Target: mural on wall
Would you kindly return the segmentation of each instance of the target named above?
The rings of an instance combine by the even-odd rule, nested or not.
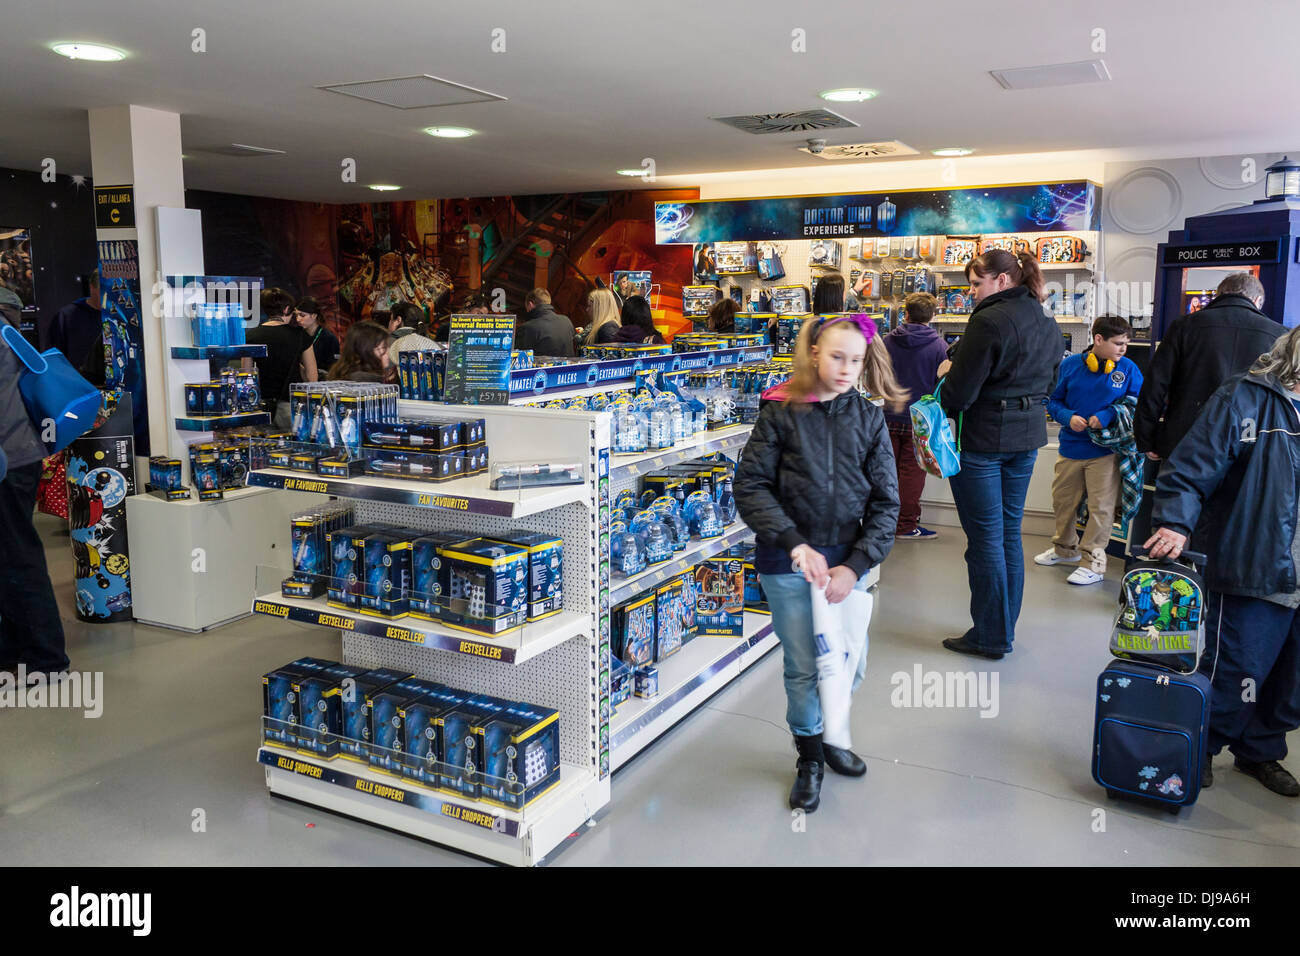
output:
[[[654,201],[697,199],[696,190],[660,190],[640,192],[564,194],[328,205],[189,191],[186,205],[204,211],[205,262],[209,272],[257,276],[298,296],[310,295],[323,304],[326,323],[341,338],[349,324],[404,300],[436,316],[461,308],[473,293],[482,293],[493,310],[522,314],[524,295],[539,284],[551,292],[556,310],[584,324],[586,294],[600,280],[608,285],[615,270],[649,270],[652,274],[651,306],[665,313],[659,321],[673,331],[689,326],[680,317],[680,287],[691,283],[690,250],[654,244]]]
[[[0,228],[0,304],[12,305],[24,312],[36,309],[33,277],[30,231],[25,228]]]

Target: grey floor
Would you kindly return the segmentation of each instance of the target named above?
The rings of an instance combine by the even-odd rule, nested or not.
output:
[[[1117,587],[1118,567],[1100,585],[1080,590],[1063,583],[1068,570],[1030,567],[1016,653],[1002,662],[978,662],[943,651],[938,641],[965,629],[967,600],[960,531],[947,529],[936,542],[902,542],[886,564],[871,639],[869,675],[854,704],[853,741],[870,765],[865,780],[828,777],[820,810],[800,821],[784,805],[795,761],[786,729],[778,650],[614,776],[612,806],[549,860],[550,865],[831,864],[1007,865],[1300,865],[1300,802],[1275,796],[1219,759],[1216,785],[1180,817],[1106,801],[1089,776],[1093,687],[1108,658],[1106,643]],[[299,655],[338,656],[337,635],[257,617],[199,637],[131,624],[88,627],[72,620],[71,562],[66,533],[42,517],[75,670],[104,672],[108,691],[101,719],[61,710],[0,710],[0,858],[6,865],[331,864],[482,865],[459,854],[305,806],[270,798],[256,761],[261,673]],[[916,709],[891,706],[891,674],[985,669],[999,674],[1000,713],[990,720],[973,709]],[[207,829],[196,833],[192,823],[200,809]],[[1030,556],[1047,542],[1028,537]]]

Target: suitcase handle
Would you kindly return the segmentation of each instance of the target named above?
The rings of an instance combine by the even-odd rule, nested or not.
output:
[[[1184,563],[1203,567],[1207,559],[1206,555],[1202,553],[1183,549],[1178,559],[1173,559],[1166,557],[1158,559],[1150,558],[1148,550],[1144,547],[1136,547],[1131,550],[1134,557],[1158,560],[1173,564]]]

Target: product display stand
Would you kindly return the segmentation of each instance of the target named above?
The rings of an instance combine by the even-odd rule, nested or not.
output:
[[[610,413],[506,406],[456,406],[402,400],[398,412],[403,419],[483,417],[492,462],[585,462],[584,484],[503,492],[490,490],[487,474],[441,483],[363,478],[327,481],[271,468],[250,473],[249,484],[316,492],[351,500],[358,523],[384,521],[413,529],[485,535],[524,530],[553,534],[563,540],[564,569],[562,613],[495,638],[408,616],[390,621],[329,607],[325,600],[284,598],[269,582],[252,605],[253,612],[342,631],[342,661],[356,666],[402,669],[423,678],[510,700],[523,700],[560,711],[560,786],[517,811],[428,788],[346,759],[328,760],[264,742],[258,752],[270,791],[495,860],[524,866],[537,863],[611,800],[610,773],[775,646],[768,616],[747,612],[743,638],[697,637],[661,665],[661,692],[656,698],[627,700],[613,716],[610,704],[610,610],[617,602],[752,536],[739,521],[718,537],[693,541],[672,560],[629,578],[611,578],[609,547],[610,503],[616,493],[657,467],[716,451],[736,454],[747,440],[750,425],[735,426],[698,435],[671,448],[641,455],[611,456]]]

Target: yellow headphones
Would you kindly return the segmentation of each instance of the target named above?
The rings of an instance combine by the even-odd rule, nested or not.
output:
[[[1084,359],[1086,367],[1092,372],[1103,371],[1097,358],[1093,352],[1089,351],[1085,355]],[[1107,359],[1104,368],[1104,373],[1109,374],[1115,369],[1116,363],[1112,360]]]

